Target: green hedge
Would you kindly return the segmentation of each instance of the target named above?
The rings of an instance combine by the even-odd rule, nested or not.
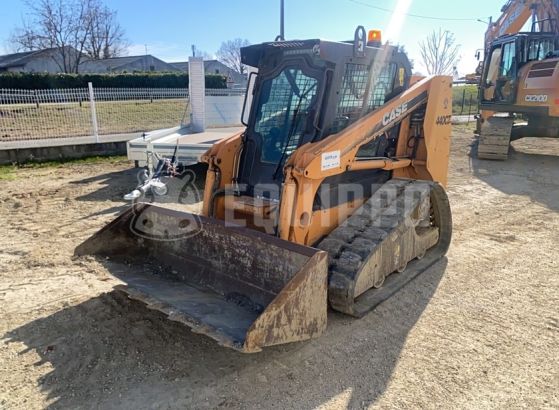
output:
[[[87,87],[88,82],[92,82],[94,87],[103,88],[183,88],[188,87],[188,74],[184,73],[148,73],[126,74],[60,74],[38,73],[2,73],[0,76],[0,89],[4,88],[13,89],[53,89],[76,88],[83,88]],[[205,84],[207,88],[226,88],[226,77],[219,75],[205,75]]]

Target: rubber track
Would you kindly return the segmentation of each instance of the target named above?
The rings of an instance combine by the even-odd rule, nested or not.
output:
[[[318,244],[318,248],[328,252],[330,261],[329,303],[334,309],[356,317],[361,317],[394,294],[405,285],[444,256],[449,247],[452,231],[452,221],[447,194],[439,184],[425,181],[403,180],[393,179],[385,184],[358,210],[339,227]],[[417,190],[425,189],[430,191],[430,195],[432,211],[439,227],[439,238],[437,244],[428,250],[423,258],[410,261],[402,273],[385,272],[386,278],[381,288],[371,288],[356,299],[351,298],[357,275],[363,264],[376,247],[397,230],[404,217],[401,207],[405,193],[409,188]]]

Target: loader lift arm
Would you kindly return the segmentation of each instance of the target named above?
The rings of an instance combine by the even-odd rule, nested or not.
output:
[[[307,245],[313,245],[331,230],[332,226],[321,227],[321,212],[313,211],[314,200],[320,187],[326,178],[358,170],[378,170],[391,171],[395,177],[427,180],[446,185],[451,125],[451,91],[452,77],[433,77],[422,80],[378,109],[343,130],[320,141],[303,145],[289,158],[284,169],[284,180],[281,197],[278,228],[279,238]],[[242,135],[238,134],[215,145],[202,157],[209,165],[205,192],[203,213],[207,216],[223,215],[242,206],[255,214],[261,211],[257,204],[252,207],[244,197],[229,196],[227,203],[215,193],[233,192],[236,179],[234,164],[242,146]],[[387,158],[362,159],[357,156],[359,149],[387,132],[399,128],[398,146],[395,157]],[[417,147],[410,146],[411,133],[418,126],[410,121],[416,114],[420,123]],[[339,165],[323,169],[323,157],[329,153],[339,157]],[[351,212],[339,209],[339,215],[331,215],[339,225]]]
[[[327,252],[330,260],[329,301],[335,309],[354,316],[361,316],[383,301],[445,254],[450,242],[451,218],[448,201],[441,185],[446,185],[451,126],[451,77],[434,77],[422,80],[388,102],[341,131],[322,140],[305,144],[296,150],[285,165],[282,193],[278,204],[234,194],[235,168],[233,158],[239,158],[243,140],[239,135],[215,145],[204,158],[209,164],[205,204],[211,204],[217,197],[216,192],[226,193],[213,215],[230,215],[239,210],[251,217],[265,219],[266,212],[273,221],[278,221],[277,235],[283,240],[316,247]],[[394,179],[383,185],[369,198],[357,199],[330,209],[316,209],[316,198],[324,181],[359,171],[382,171],[391,173]],[[399,133],[395,156],[380,158],[363,158],[358,155],[361,148],[389,132]],[[431,222],[422,228],[417,227],[422,224],[414,215],[423,213],[431,206]],[[335,158],[336,166],[323,166],[327,157]],[[390,275],[394,270],[406,272],[396,275]],[[391,198],[392,202],[383,203],[383,197]],[[420,257],[406,268],[409,261]],[[434,181],[429,184],[417,181]],[[205,213],[214,206],[207,206]],[[374,209],[373,213],[362,209]],[[363,226],[371,227],[363,232]]]
[[[310,229],[312,222],[305,224],[306,214],[311,214],[313,199],[324,180],[328,177],[357,170],[370,170],[379,169],[393,172],[395,177],[431,180],[446,185],[448,158],[441,158],[439,153],[448,153],[450,148],[451,110],[451,91],[452,81],[450,77],[436,77],[422,80],[375,112],[355,123],[341,132],[314,144],[307,144],[297,151],[286,166],[285,191],[295,193],[293,202],[287,194],[282,199],[280,218],[280,237],[294,242],[312,244],[317,238]],[[378,159],[360,159],[356,156],[361,147],[401,124],[399,144],[395,157]],[[423,138],[419,139],[420,146],[414,151],[407,146],[410,139],[410,118],[420,110],[423,117]],[[340,152],[339,166],[326,170],[322,169],[322,157],[334,152]],[[403,112],[398,117],[394,114],[399,112]]]

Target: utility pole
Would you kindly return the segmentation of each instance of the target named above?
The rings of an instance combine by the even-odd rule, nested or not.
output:
[[[275,41],[283,41],[285,40],[284,23],[284,0],[280,0],[280,33],[277,37],[276,35]]]
[[[279,36],[281,41],[284,41],[285,39],[284,26],[284,0],[280,0],[280,34]]]

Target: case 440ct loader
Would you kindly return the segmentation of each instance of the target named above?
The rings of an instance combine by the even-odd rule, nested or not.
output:
[[[120,288],[138,300],[222,344],[243,352],[256,352],[267,346],[319,337],[326,327],[328,304],[334,309],[359,318],[446,254],[451,239],[451,212],[445,191],[451,128],[451,77],[430,77],[412,84],[410,60],[398,48],[380,44],[378,31],[370,32],[368,40],[362,26],[357,28],[354,41],[334,42],[317,40],[277,41],[242,48],[242,62],[259,70],[248,79],[252,106],[246,110],[246,131],[215,144],[202,158],[208,165],[201,216],[144,203],[136,204],[77,248],[76,255],[99,254],[111,273],[125,283]]]

